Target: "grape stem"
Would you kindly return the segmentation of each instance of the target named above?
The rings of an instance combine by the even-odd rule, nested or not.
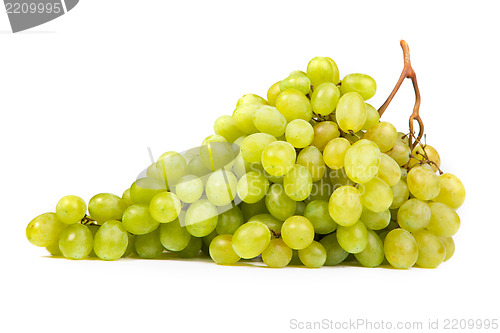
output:
[[[91,218],[90,216],[86,215],[85,215],[80,222],[81,224],[86,225],[91,225],[93,224],[98,225],[96,221]]]

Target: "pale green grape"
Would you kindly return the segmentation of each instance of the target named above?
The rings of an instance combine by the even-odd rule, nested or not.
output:
[[[384,240],[384,253],[387,260],[394,268],[405,269],[412,267],[416,263],[418,256],[418,246],[413,236],[407,231],[399,228],[391,231],[387,234]]]
[[[244,160],[241,153],[235,158],[232,169],[233,173],[237,176],[238,179],[242,177],[246,173],[250,166],[250,164]]]
[[[436,202],[429,202],[428,205],[431,211],[431,216],[430,221],[426,228],[429,231],[438,236],[449,237],[455,235],[458,230],[460,226],[460,219],[458,215],[454,210],[442,203]]]
[[[283,182],[284,176],[275,176],[271,175],[264,170],[264,174],[265,176],[270,182],[275,183],[282,184]]]
[[[162,192],[153,197],[150,203],[149,207],[151,216],[157,221],[161,223],[167,223],[175,220],[178,216],[181,210],[181,202],[175,194],[171,192]]]
[[[403,166],[407,164],[410,159],[410,147],[399,138],[398,137],[392,149],[384,153],[386,154],[396,161],[396,162],[399,166]]]
[[[234,251],[239,257],[247,259],[253,258],[261,254],[266,249],[270,242],[271,238],[271,232],[265,224],[255,221],[244,223],[239,227],[234,234],[232,240],[232,244]]]
[[[378,123],[380,118],[378,111],[371,105],[367,103],[366,102],[367,113],[367,117],[365,122],[362,128],[362,130],[367,130]]]
[[[266,206],[265,199],[265,198],[258,201],[259,202],[253,204],[249,204],[244,202],[241,203],[241,208],[240,208],[244,218],[244,221],[247,221],[255,215],[264,214],[268,213],[268,210]]]
[[[348,185],[354,186],[355,184],[354,182],[347,177],[347,174],[343,167],[342,169],[333,170],[329,170],[328,175],[328,176],[333,187],[333,190],[335,190],[341,186]]]
[[[276,101],[276,107],[280,113],[282,113],[288,123],[296,119],[302,119],[306,121],[310,121],[312,117],[312,110],[310,102],[308,98],[301,92],[295,89],[287,89],[281,93],[278,97]]]
[[[199,177],[192,175],[188,175],[181,178],[175,188],[175,192],[178,198],[183,202],[187,203],[191,203],[196,201],[202,196],[204,189],[203,181]]]
[[[411,193],[417,198],[423,200],[429,200],[433,199],[438,196],[441,187],[439,178],[433,171],[424,166],[414,166],[409,172],[407,176],[407,185]]]
[[[195,258],[199,253],[201,249],[202,245],[202,238],[195,237],[191,237],[187,246],[182,250],[177,252],[178,256],[181,258]]]
[[[310,221],[314,228],[315,233],[320,234],[328,234],[336,230],[338,224],[334,222],[329,213],[329,205],[327,201],[321,200],[315,200],[308,203],[306,207],[304,212],[304,216]]]
[[[191,239],[194,238],[181,223],[182,217],[181,219],[177,219],[171,222],[172,223],[161,224],[159,228],[159,238],[161,243],[164,248],[171,251],[181,251],[187,247]]]
[[[279,81],[275,83],[268,89],[267,95],[268,103],[271,106],[275,106],[276,104],[276,100],[281,92],[280,87],[279,89],[280,83],[282,81]]]
[[[305,217],[295,215],[297,216],[292,216],[286,219],[283,224],[281,230],[281,236],[286,245],[293,249],[298,250],[304,249],[312,243],[314,239],[314,228],[311,222]]]
[[[163,253],[164,249],[163,245],[160,241],[160,228],[158,228],[153,231],[149,233],[141,235],[137,235],[135,241],[135,248],[136,252],[141,258],[146,259],[155,259],[159,257]]]
[[[205,199],[201,199],[191,204],[186,213],[185,219],[185,223],[187,231],[192,235],[196,237],[202,237],[206,236],[215,230],[218,220],[218,212],[216,207],[210,201]]]
[[[34,218],[28,225],[26,229],[26,237],[33,245],[41,247],[47,247],[52,245],[58,242],[59,236],[62,231],[67,225],[61,222],[60,222],[55,213],[44,213]]]
[[[404,180],[401,179],[397,184],[391,187],[391,189],[393,193],[393,202],[390,207],[392,209],[396,209],[398,208],[405,202],[409,199],[409,190]]]
[[[133,204],[130,193],[130,188],[124,191],[122,195],[122,199],[126,202],[127,206],[129,206]]]
[[[304,249],[298,250],[299,259],[306,267],[313,268],[318,268],[322,267],[325,263],[327,258],[327,254],[326,250],[322,244],[314,240],[309,246]]]
[[[232,116],[224,115],[216,120],[214,124],[214,132],[218,135],[223,136],[228,142],[233,142],[244,134],[243,132],[239,130]]]
[[[82,259],[86,257],[91,253],[93,246],[93,241],[92,234],[88,227],[84,225],[78,223],[74,223],[67,226],[63,229],[59,236],[59,246],[60,250],[65,257],[71,259]]]
[[[312,201],[317,200],[322,200],[328,202],[334,190],[334,186],[331,183],[328,176],[325,176],[325,177],[316,182],[313,183],[313,185],[311,193],[307,199],[304,202],[308,204]],[[297,214],[297,213],[294,215],[304,215],[302,214]],[[304,208],[305,210],[305,205]]]
[[[321,151],[323,151],[327,144],[332,140],[340,136],[340,132],[337,124],[331,121],[324,121],[320,122],[313,126],[314,134],[314,138],[311,145],[317,147]]]
[[[320,240],[320,242],[325,248],[327,254],[327,258],[324,264],[326,266],[332,266],[337,265],[345,260],[350,253],[346,251],[339,245],[336,233],[331,233]]]
[[[219,142],[227,142],[227,140],[221,135],[215,134],[211,134],[213,135],[210,135],[203,140],[202,145],[205,145],[210,143]]]
[[[224,142],[213,142],[207,144],[200,147],[200,157],[201,161],[206,168],[213,171],[223,168],[227,169],[227,168],[231,167],[234,160],[237,156],[239,152],[232,148],[237,146],[230,143]]]
[[[340,98],[340,92],[338,88],[333,83],[329,82],[325,82],[316,87],[311,97],[311,106],[313,111],[317,114],[324,116],[331,114],[337,106],[338,102]]]
[[[446,253],[444,261],[446,261],[452,257],[455,251],[455,245],[454,241],[452,237],[446,237],[438,236],[438,237],[442,242],[445,247],[446,251]]]
[[[295,119],[287,124],[285,134],[286,140],[296,148],[302,148],[306,147],[311,144],[314,138],[314,131],[312,125],[308,122],[302,119]]]
[[[428,159],[433,162],[431,166],[434,172],[437,172],[440,165],[441,161],[440,157],[436,149],[429,145],[425,145],[425,149],[420,145],[415,146],[412,152],[412,156],[413,156],[410,160],[408,164],[410,168],[424,160]]]
[[[338,224],[342,226],[351,226],[358,222],[362,212],[361,196],[358,190],[352,186],[346,185],[338,188],[334,191],[329,201],[329,213],[333,220]]]
[[[364,250],[368,243],[368,232],[366,227],[362,221],[359,221],[354,224],[349,226],[343,226],[339,225],[336,232],[338,241],[340,246],[346,251],[350,253],[358,253]]]
[[[443,203],[452,208],[455,209],[459,208],[465,200],[466,195],[464,186],[457,176],[447,173],[440,175],[439,179],[441,187],[439,194],[432,200],[434,201]]]
[[[363,210],[360,218],[364,223],[367,228],[373,230],[381,230],[385,228],[389,225],[391,218],[391,214],[389,209],[377,213],[370,210],[363,206]]]
[[[408,200],[402,204],[399,208],[397,215],[397,220],[400,227],[411,232],[415,232],[424,229],[429,224],[431,217],[431,210],[427,203],[417,199],[412,198]]]
[[[366,74],[361,74],[357,73],[355,74],[350,74],[346,76],[342,79],[342,83],[340,87],[340,90],[343,95],[351,92],[355,92],[361,95],[364,100],[367,100],[374,96],[376,91],[376,83],[374,79]]]
[[[144,204],[137,204],[129,207],[127,209],[124,213],[122,222],[125,229],[129,232],[136,235],[140,235],[148,233],[154,230],[159,226],[159,222],[154,219],[151,215],[149,210],[149,206]]]
[[[401,177],[401,170],[399,166],[392,158],[385,154],[381,154],[381,158],[378,172],[377,177],[384,181],[388,185],[391,187],[395,185],[400,181]]]
[[[202,237],[203,245],[204,245],[207,247],[207,251],[208,249],[209,246],[212,241],[218,234],[215,229],[214,231],[209,234],[209,235]],[[207,252],[206,253],[209,255],[209,253]],[[202,249],[203,251],[203,248]]]
[[[361,139],[353,144],[346,152],[345,156],[344,165],[347,176],[356,183],[366,183],[372,179],[377,175],[379,167],[381,156],[380,150],[376,144],[369,140]]]
[[[351,146],[348,140],[344,138],[335,138],[328,143],[324,149],[323,154],[324,163],[331,169],[340,169],[344,167],[344,161],[346,152]]]
[[[246,134],[251,134],[259,132],[255,126],[253,121],[253,117],[255,113],[261,106],[266,104],[242,104],[235,109],[233,113],[232,117],[238,129],[242,132]]]
[[[307,75],[311,83],[314,88],[318,87],[321,84],[325,82],[332,82],[334,78],[334,70],[331,62],[327,58],[323,57],[314,57],[309,63],[307,67]]]
[[[132,184],[130,188],[130,195],[131,199],[134,204],[149,204],[152,198],[156,195],[162,192],[167,191],[165,185],[156,179],[148,177],[138,179]]]
[[[379,148],[381,152],[386,152],[391,150],[394,146],[397,140],[397,131],[395,127],[391,124],[387,122],[379,122],[367,130],[363,137],[365,139],[373,141]]]
[[[292,73],[285,79],[280,82],[279,87],[280,91],[284,91],[287,89],[295,89],[306,95],[311,91],[311,83],[309,79],[306,75],[298,73]]]
[[[66,224],[71,224],[79,222],[86,215],[87,207],[84,200],[77,196],[71,195],[67,195],[59,200],[56,207],[56,214],[59,221]]]
[[[243,201],[247,203],[255,203],[264,198],[269,187],[270,186],[269,181],[262,172],[256,171],[250,171],[244,175],[239,181],[237,187],[237,193],[239,197]]]
[[[341,96],[336,109],[336,119],[339,126],[344,132],[349,133],[354,133],[360,131],[363,127],[367,117],[367,108],[365,103],[362,97],[358,93],[354,92],[349,92]]]
[[[267,147],[266,146],[275,141],[277,139],[271,135],[264,133],[256,133],[248,136],[244,139],[241,145],[241,153],[244,160],[249,163],[260,163],[263,150]]]
[[[305,211],[306,205],[307,204],[303,201],[298,201],[300,202],[296,202],[296,210],[294,215],[299,215],[303,216]]]
[[[311,175],[313,182],[319,181],[324,177],[326,169],[322,154],[317,147],[313,146],[309,146],[301,150],[297,157],[297,164],[304,166],[308,170]]]
[[[223,170],[218,170],[211,174],[208,179],[206,185],[206,193],[208,201],[214,205],[219,206],[223,206],[227,205],[234,199],[236,195],[237,185],[237,179],[235,175],[231,172]]]
[[[235,263],[241,259],[237,254],[233,248],[233,235],[219,235],[214,238],[210,244],[209,249],[210,256],[217,264],[222,265],[231,265]]]
[[[46,249],[52,256],[62,256],[62,253],[59,248],[59,244],[57,240],[56,242],[51,245],[47,246]]]
[[[384,246],[382,241],[378,235],[372,230],[368,230],[368,241],[367,245],[364,250],[360,252],[355,254],[356,258],[361,265],[365,267],[377,267],[383,262],[384,258]]]
[[[270,214],[276,218],[281,221],[285,220],[294,214],[296,210],[296,201],[290,198],[286,193],[283,186],[280,183],[271,185],[265,198],[265,204]]]
[[[281,221],[274,217],[270,214],[259,214],[252,217],[248,220],[248,222],[255,221],[260,222],[266,225],[272,233],[273,235],[280,232],[282,227],[283,221]]]
[[[232,235],[245,221],[244,220],[243,215],[239,207],[237,206],[232,208],[221,213],[218,218],[218,222],[216,228],[217,233],[220,235],[224,234],[228,234]]]
[[[338,84],[339,82],[339,70],[337,65],[334,60],[328,57],[324,57],[331,63],[333,70],[333,78],[332,82],[335,84]]]
[[[170,151],[161,155],[156,163],[157,167],[157,171],[165,185],[167,186],[176,184],[180,178],[187,174],[187,165],[186,161],[183,156],[176,152]]]
[[[267,101],[263,98],[255,94],[245,94],[238,100],[236,105],[237,107],[246,104],[250,104],[267,105]]]
[[[275,107],[269,106],[262,106],[253,114],[253,119],[255,126],[260,132],[269,134],[274,137],[278,137],[282,136],[285,132],[286,124],[287,123],[285,118]]]
[[[114,220],[109,220],[102,225],[97,231],[94,237],[93,249],[98,258],[106,260],[115,260],[123,256],[128,246],[128,234],[120,221]]]
[[[412,234],[417,243],[418,249],[418,256],[416,264],[424,268],[435,268],[439,266],[445,259],[446,255],[446,249],[441,240],[430,232],[425,230],[421,230]]]
[[[265,264],[269,267],[274,268],[281,268],[287,266],[290,262],[292,258],[293,250],[285,244],[281,238],[276,238],[271,240],[269,244],[262,254],[262,259]]]
[[[391,205],[393,201],[393,194],[391,188],[384,182],[380,178],[376,177],[366,183],[359,186],[359,191],[361,194],[361,199],[364,207],[369,209],[374,212],[378,213],[387,210]]]
[[[292,199],[296,201],[301,201],[306,199],[310,195],[312,188],[312,178],[307,168],[299,164],[295,164],[289,172],[285,175],[283,183],[284,189],[287,195]]]
[[[276,141],[266,146],[262,153],[262,164],[266,172],[273,176],[282,176],[288,173],[295,163],[296,157],[296,152],[293,146],[287,142],[280,141]]]
[[[90,217],[98,223],[101,224],[107,221],[112,220],[121,220],[124,212],[128,206],[125,200],[113,194],[107,193],[100,193],[91,198],[89,202],[88,208]]]

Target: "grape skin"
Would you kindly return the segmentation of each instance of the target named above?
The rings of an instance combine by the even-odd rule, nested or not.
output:
[[[60,222],[55,213],[44,213],[34,218],[28,225],[26,229],[26,234],[27,238],[33,245],[41,247],[48,247],[59,241],[59,236],[62,231],[67,225],[61,222]]]

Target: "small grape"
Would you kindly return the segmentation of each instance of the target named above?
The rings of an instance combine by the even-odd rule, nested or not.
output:
[[[391,214],[389,209],[377,213],[370,210],[363,206],[363,210],[360,218],[368,229],[375,230],[381,230],[385,228],[389,225],[391,218]]]
[[[192,237],[190,233],[187,230],[185,226],[181,225],[181,219],[177,219],[169,223],[161,224],[159,230],[159,238],[162,246],[168,250],[173,251],[181,251],[187,247]]]
[[[326,169],[324,161],[323,156],[319,150],[319,149],[314,146],[309,146],[301,150],[297,157],[297,164],[304,166],[308,170],[311,175],[313,182],[319,181],[324,177]]]
[[[343,95],[351,92],[355,92],[361,95],[364,100],[367,100],[374,96],[376,91],[376,84],[375,80],[366,74],[361,74],[357,73],[355,74],[350,74],[346,76],[342,79],[342,85],[340,86],[340,90]]]
[[[380,118],[378,111],[371,105],[367,103],[366,102],[367,113],[367,117],[365,122],[362,128],[362,130],[367,130],[378,123]]]
[[[426,228],[429,231],[438,236],[446,237],[450,237],[456,234],[460,226],[460,219],[458,215],[454,210],[442,203],[436,202],[429,202],[428,205],[431,211],[431,216],[430,221]]]
[[[94,237],[94,241],[93,245],[95,254],[100,258],[106,260],[115,260],[123,256],[128,246],[128,234],[120,221],[114,220],[109,220],[102,225],[97,231]]]
[[[313,241],[309,246],[304,249],[298,250],[298,254],[301,262],[307,267],[312,268],[318,268],[322,267],[325,263],[327,258],[327,253],[323,245],[317,241]]]
[[[72,224],[80,222],[85,215],[87,210],[87,207],[84,200],[77,196],[71,195],[67,195],[59,200],[56,207],[56,214],[59,221],[66,224]]]
[[[324,264],[326,266],[333,266],[337,265],[345,260],[350,253],[346,251],[339,245],[336,233],[331,233],[320,240],[320,242],[325,248],[327,254],[327,258]]]
[[[154,219],[153,218],[150,213],[149,206],[144,204],[139,204],[128,207],[124,213],[122,222],[125,229],[129,232],[136,235],[140,235],[149,233],[158,228],[159,222]]]
[[[302,216],[292,216],[287,218],[283,224],[281,230],[281,234],[282,238],[286,245],[293,249],[298,250],[303,249],[309,246],[312,242],[314,238],[314,228],[310,221],[306,218]]]
[[[281,93],[278,97],[276,101],[276,107],[280,113],[282,113],[288,123],[296,119],[302,119],[306,121],[310,121],[312,117],[312,110],[310,102],[308,98],[301,92],[295,89],[287,89]]]
[[[284,189],[287,195],[292,199],[296,201],[301,201],[305,199],[310,195],[312,188],[312,178],[307,168],[299,164],[295,164],[285,176],[283,183]]]
[[[69,225],[64,228],[60,234],[59,239],[59,247],[64,257],[71,259],[82,259],[86,257],[91,253],[93,246],[93,241],[92,234],[88,227],[79,223],[74,223]]]
[[[156,179],[149,177],[145,177],[139,179],[132,184],[130,188],[130,195],[131,199],[134,204],[149,204],[152,198],[156,195],[162,192],[167,191],[165,185]]]
[[[206,191],[207,198],[210,203],[217,206],[223,206],[227,205],[235,198],[237,191],[237,179],[235,175],[231,172],[222,170],[217,170],[209,176],[205,187]]]
[[[309,63],[307,67],[307,76],[310,80],[312,86],[317,87],[321,84],[327,82],[333,82],[334,76],[334,70],[331,62],[327,58],[323,57],[314,57]]]
[[[314,132],[313,128],[310,123],[302,119],[295,119],[287,124],[285,134],[286,140],[296,148],[302,148],[306,147],[311,144],[314,138]]]
[[[178,216],[181,210],[181,202],[175,194],[171,192],[162,192],[153,197],[150,203],[149,208],[150,213],[153,218],[157,221],[161,223],[167,223],[175,220]]]
[[[281,238],[277,238],[271,240],[269,244],[262,254],[262,258],[264,263],[269,267],[274,268],[281,268],[287,266],[290,262],[292,258],[293,250],[285,244]]]
[[[155,259],[159,257],[163,253],[164,249],[163,245],[160,241],[160,228],[158,228],[153,231],[149,233],[141,235],[137,235],[135,241],[135,249],[137,253],[141,258],[148,259]]]
[[[181,178],[175,188],[175,193],[179,199],[183,202],[188,203],[192,203],[198,200],[202,196],[204,189],[204,185],[202,180],[198,177],[194,175],[188,175]]]
[[[444,261],[446,261],[452,257],[455,251],[455,245],[454,241],[452,237],[446,237],[438,236],[438,237],[442,242],[445,247],[446,251],[446,253]]]
[[[441,187],[439,178],[433,171],[424,166],[414,166],[409,172],[407,176],[407,185],[411,193],[417,198],[424,201],[433,199],[438,196]]]
[[[216,228],[217,233],[220,235],[224,234],[228,234],[232,235],[245,221],[242,213],[239,207],[236,206],[232,208],[221,213],[218,218],[218,222]]]
[[[336,233],[338,242],[342,248],[346,251],[350,253],[358,253],[364,250],[368,243],[368,232],[366,227],[362,221],[359,221],[354,224],[349,226],[345,226],[339,225]]]
[[[331,114],[337,106],[338,102],[340,98],[340,92],[338,88],[333,83],[329,82],[325,82],[316,87],[311,97],[311,106],[313,111],[317,114],[324,116]]]
[[[271,106],[275,106],[276,104],[276,100],[281,92],[280,87],[279,89],[280,83],[280,81],[278,81],[270,87],[267,93],[268,104]]]
[[[110,220],[121,220],[124,212],[128,207],[126,201],[119,197],[113,194],[107,193],[102,193],[96,195],[90,199],[88,207],[90,217],[98,223],[101,224]]]
[[[432,200],[437,202],[441,202],[454,209],[458,209],[462,205],[465,200],[466,195],[464,186],[461,182],[458,177],[448,173],[446,173],[439,176],[440,185],[441,185],[439,194]]]
[[[416,232],[425,228],[429,224],[431,217],[431,210],[427,203],[417,199],[413,198],[408,200],[400,206],[397,215],[397,219],[398,223],[402,228],[411,232]]]
[[[192,235],[196,237],[202,237],[206,236],[215,230],[218,220],[218,212],[216,206],[212,204],[209,200],[204,199],[200,199],[192,204],[188,209],[185,216],[185,223],[187,231]]]
[[[233,236],[229,235],[219,235],[214,238],[210,244],[209,249],[210,256],[217,264],[222,265],[231,265],[235,263],[241,259],[236,253],[233,248]]]
[[[306,95],[311,91],[311,83],[309,79],[306,75],[299,73],[291,73],[287,78],[281,81],[280,82],[279,87],[280,91],[284,91],[287,89],[295,89]]]
[[[393,194],[391,188],[384,182],[380,178],[376,177],[364,184],[363,184],[358,188],[361,195],[361,199],[364,207],[369,209],[374,212],[379,213],[388,209],[391,205],[393,201]]]
[[[262,106],[253,114],[253,120],[256,127],[260,132],[269,134],[274,137],[279,137],[284,135],[287,122],[285,118],[275,107],[267,106]]]
[[[294,165],[296,158],[296,152],[293,146],[287,142],[280,141],[276,141],[266,146],[262,153],[262,164],[266,172],[273,176],[285,176]]]
[[[344,161],[346,152],[351,146],[348,140],[344,138],[335,138],[328,143],[324,149],[323,154],[323,158],[326,165],[331,169],[336,169],[334,170],[340,169],[344,167]]]
[[[267,247],[271,239],[271,233],[266,225],[260,222],[252,221],[253,222],[248,222],[239,227],[234,234],[232,240],[232,244],[234,251],[239,257],[247,259],[253,258],[261,254]]]
[[[336,123],[331,121],[324,121],[320,122],[313,126],[314,134],[314,138],[311,145],[317,147],[321,151],[323,151],[328,143],[332,140],[340,136],[340,132]]]
[[[243,132],[239,130],[232,116],[225,115],[220,117],[215,121],[214,126],[214,132],[219,135],[225,138],[228,142],[233,142],[244,134]]]
[[[395,185],[400,181],[401,177],[401,170],[399,166],[392,158],[385,154],[381,154],[381,158],[378,172],[377,177],[382,180],[391,187]]]
[[[270,185],[268,180],[262,172],[254,171],[250,171],[244,175],[239,181],[237,185],[237,191],[238,195],[244,202],[249,203],[255,203],[259,201],[264,198]]]
[[[394,268],[405,269],[412,267],[416,263],[418,256],[418,246],[414,237],[408,231],[398,228],[389,232],[385,238],[384,243],[384,252],[387,260]]]
[[[353,186],[346,185],[338,188],[334,191],[329,201],[329,213],[333,220],[338,224],[342,226],[350,226],[355,224],[360,218],[362,211],[361,197],[359,191]]]
[[[337,224],[331,217],[329,213],[329,205],[327,201],[321,200],[316,200],[309,202],[306,207],[304,212],[304,216],[310,221],[314,228],[315,233],[320,234],[328,234],[336,230]]]
[[[382,241],[376,233],[372,230],[368,230],[368,241],[367,245],[364,250],[360,252],[355,254],[356,258],[361,265],[365,267],[377,267],[383,262],[384,258],[384,246]]]
[[[267,101],[263,98],[255,94],[245,94],[238,100],[236,105],[237,107],[242,105],[249,104],[267,105]]]
[[[41,247],[47,247],[59,242],[59,236],[62,231],[67,225],[61,222],[60,222],[58,218],[55,213],[44,213],[34,218],[28,225],[26,229],[26,237],[33,245]]]
[[[439,238],[434,235],[428,231],[422,230],[412,234],[418,244],[418,257],[416,262],[420,267],[429,268],[435,268],[441,264],[445,259],[446,255],[446,251],[445,247]]]
[[[264,133],[256,133],[248,136],[244,139],[241,145],[241,153],[244,160],[249,163],[260,163],[261,159],[262,153],[266,147],[277,139],[271,135]]]
[[[361,130],[363,126],[366,121],[367,115],[367,108],[365,103],[360,95],[355,92],[350,92],[343,95],[342,96],[339,101],[336,110],[336,119],[339,126],[344,132],[352,134]]]
[[[391,124],[387,122],[379,122],[373,126],[368,129],[364,135],[363,138],[374,142],[379,148],[381,152],[388,152],[393,148],[396,143],[397,139],[397,131],[395,127]]]
[[[353,144],[346,152],[344,162],[344,166],[347,176],[353,181],[360,184],[366,183],[372,179],[377,175],[380,163],[381,155],[380,151],[377,145],[371,141],[362,139]]]

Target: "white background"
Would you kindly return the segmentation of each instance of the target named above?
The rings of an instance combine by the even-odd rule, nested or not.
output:
[[[496,1],[414,1],[350,1],[249,1],[170,1],[82,0],[69,14],[23,33],[11,34],[6,14],[0,13],[0,68],[1,222],[0,304],[5,306],[0,314],[0,332],[193,332],[197,330],[224,332],[289,332],[291,318],[301,321],[366,319],[374,321],[423,321],[426,328],[428,320],[499,318],[498,236],[500,231],[498,213],[498,140],[496,132],[499,122],[498,7]],[[231,114],[238,98],[247,92],[265,96],[269,86],[297,69],[304,70],[312,56],[330,56],[337,62],[342,76],[354,72],[368,73],[378,81],[378,92],[370,102],[380,107],[396,81],[402,68],[401,37],[409,43],[422,94],[421,114],[426,126],[427,142],[439,150],[443,169],[460,177],[467,188],[467,201],[459,211],[463,224],[456,238],[456,256],[433,271],[415,268],[407,271],[379,268],[331,267],[318,269],[287,268],[278,270],[247,266],[223,267],[203,261],[141,260],[124,259],[112,263],[93,260],[73,261],[48,257],[44,249],[32,246],[25,238],[25,227],[37,214],[54,210],[59,198],[70,193],[87,199],[99,192],[122,193],[149,162],[147,147],[151,147],[155,157],[168,150],[184,150],[196,146],[213,131],[212,124],[219,115]],[[411,84],[407,81],[383,118],[405,132],[414,101]]]

